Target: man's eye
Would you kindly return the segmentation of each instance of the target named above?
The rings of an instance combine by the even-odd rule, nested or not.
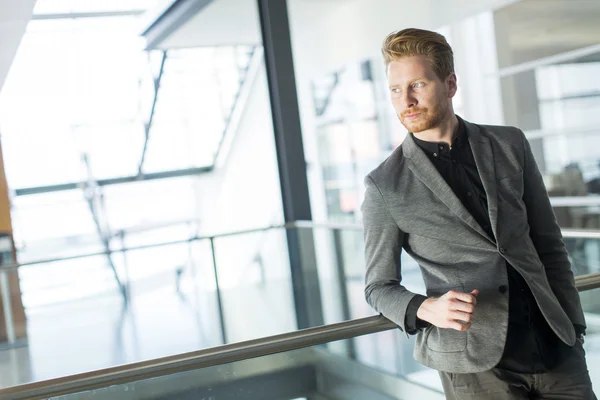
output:
[[[418,83],[414,83],[413,86],[415,88],[419,88],[423,87],[424,83],[422,82],[416,82]]]
[[[398,88],[392,88],[391,91],[393,93],[400,93],[400,89]]]

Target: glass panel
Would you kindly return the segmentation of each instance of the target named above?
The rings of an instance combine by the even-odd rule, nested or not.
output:
[[[127,246],[155,243],[157,239],[161,242],[176,240],[189,237],[191,230],[186,228],[182,223],[189,222],[195,226],[197,224],[196,217],[198,210],[198,202],[196,182],[191,177],[181,177],[168,179],[138,182],[121,185],[111,185],[102,188],[104,200],[104,213],[106,218],[110,223],[110,227],[113,232],[125,230],[127,238]],[[140,235],[144,228],[150,229],[164,225],[179,226],[179,232],[171,231],[172,233],[153,240],[146,234],[148,241],[133,238]],[[136,235],[136,230],[141,233]]]
[[[297,326],[285,229],[271,230],[219,238],[215,238],[215,250],[219,284],[222,299],[224,319],[227,332],[227,342],[236,342],[295,330]]]
[[[19,270],[23,300],[28,316],[28,346],[21,349],[11,349],[0,352],[0,366],[3,362],[13,368],[26,367],[30,372],[6,375],[7,382],[0,381],[0,387],[53,378],[211,347],[222,344],[220,319],[210,243],[206,240],[112,254],[112,260],[122,283],[127,284],[129,296],[126,304],[121,296],[112,270],[105,255],[23,267]]]
[[[185,44],[174,42],[159,47],[171,49],[159,93],[154,123],[149,136],[144,173],[211,165],[234,107],[239,98],[242,82],[252,82],[239,109],[240,120],[229,139],[222,163],[213,175],[174,177],[136,182],[14,198],[13,210],[20,262],[106,251],[112,254],[24,267],[20,276],[30,329],[28,346],[20,350],[30,371],[23,379],[39,380],[212,346],[222,343],[221,311],[214,274],[211,247],[207,242],[188,242],[189,236],[279,223],[283,216],[266,72],[253,51],[261,39],[257,14],[240,13],[244,22],[252,21],[255,39],[229,37],[215,41],[214,25],[203,35],[204,22],[192,28],[197,34],[185,38]],[[137,176],[154,90],[153,80],[158,77],[161,52],[145,53],[136,12],[126,16],[42,17],[31,21],[0,97],[0,112],[6,168],[11,189]],[[242,258],[227,258],[229,253],[247,256],[255,249],[244,248],[244,238],[219,247],[224,271],[224,302],[229,308],[233,333],[255,337],[296,328],[285,232],[269,233],[265,243],[247,239],[265,257],[264,287],[255,273],[260,260],[249,259],[249,270],[235,271]],[[143,1],[78,1],[40,0],[36,13],[88,13],[137,9]],[[247,308],[243,295],[236,297],[234,291],[245,291],[267,305],[276,294],[279,315],[270,315],[273,323],[265,332],[250,317],[242,327],[232,318]],[[120,252],[125,248],[173,241],[180,244]],[[129,294],[127,302],[121,295],[117,277]],[[230,19],[227,10],[217,21],[220,27]],[[235,24],[218,32],[237,32]],[[207,14],[199,13],[190,23],[200,20]],[[228,279],[243,271],[240,281]],[[258,329],[240,332],[253,324]],[[84,337],[74,346],[68,344]]]
[[[103,247],[98,237],[88,204],[81,191],[77,190],[59,192],[28,196],[18,196],[13,198],[11,211],[19,262],[23,263],[33,260],[61,257],[84,253],[101,251]]]
[[[572,269],[575,275],[584,275],[600,272],[600,239],[564,238],[565,245],[569,254],[572,265]]]
[[[157,99],[156,110],[149,138],[147,157],[144,167],[144,172],[151,172],[199,167],[212,165],[222,139],[241,85],[244,80],[249,58],[241,56],[252,52],[252,46],[231,46],[216,48],[179,49],[168,51]]]
[[[96,256],[83,259],[67,260],[38,265],[24,266],[19,270],[23,302],[28,313],[35,313],[35,309],[40,307],[75,301],[106,294],[114,293],[117,288],[113,273],[108,264],[105,256]]]
[[[580,293],[582,305],[585,315],[587,327],[584,347],[586,351],[586,357],[588,368],[593,385],[597,393],[600,383],[600,289],[588,290]]]
[[[350,341],[343,341],[220,365],[200,369],[81,393],[53,398],[65,400],[83,397],[92,397],[99,400],[126,396],[131,399],[163,399],[185,396],[196,398],[258,399],[262,398],[285,399],[324,398],[340,398],[340,394],[349,390],[354,394],[360,394],[361,398],[378,400],[386,398],[413,398],[442,400],[443,396],[439,390],[429,388],[418,383],[403,382],[407,393],[394,392],[394,383],[399,383],[381,363],[398,353],[390,350],[390,343],[382,340],[382,334],[373,334],[361,338],[375,345],[383,352],[368,362],[352,360],[344,356],[331,353],[327,349],[330,344],[345,345]]]

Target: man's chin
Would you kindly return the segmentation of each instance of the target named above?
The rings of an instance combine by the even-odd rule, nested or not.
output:
[[[428,129],[430,129],[430,124],[427,122],[413,123],[409,122],[407,123],[403,121],[402,122],[402,123],[407,130],[412,133],[419,133]]]

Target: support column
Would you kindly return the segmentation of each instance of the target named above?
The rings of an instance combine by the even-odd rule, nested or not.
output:
[[[257,0],[260,19],[267,76],[268,80],[273,124],[284,213],[285,223],[303,220],[312,220],[298,102],[291,44],[287,5],[286,0]],[[323,315],[316,261],[313,231],[305,229],[287,229],[287,236],[295,305],[299,329],[323,324]]]
[[[0,343],[4,343],[12,341],[15,339],[22,339],[26,337],[26,322],[24,308],[22,303],[18,272],[6,272],[0,271],[6,278],[0,276],[0,278],[3,282],[0,286]],[[1,263],[6,264],[16,262],[16,250],[14,246],[12,224],[11,219],[9,195],[2,154],[2,148],[0,144],[0,240],[8,242],[8,249],[2,256]],[[12,325],[6,323],[6,316],[12,314]],[[3,299],[9,299],[10,308],[7,308]],[[6,309],[10,310],[8,314],[3,311]],[[13,332],[10,331],[12,327]]]

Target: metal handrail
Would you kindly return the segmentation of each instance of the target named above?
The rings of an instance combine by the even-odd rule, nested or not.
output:
[[[567,229],[563,229],[562,234],[564,238],[568,238],[589,239],[600,239],[600,230],[583,230]]]
[[[283,229],[293,227],[292,224],[283,224],[279,225],[275,225],[259,228],[235,231],[209,235],[194,235],[189,237],[189,238],[165,242],[134,246],[115,249],[110,251],[111,253],[115,253],[146,249],[186,243],[193,241],[209,240],[219,238],[238,235],[254,233],[260,232],[273,229]],[[59,261],[64,261],[82,258],[107,255],[107,251],[103,251],[99,252],[94,252],[75,255],[29,261],[24,263],[10,264],[0,265],[0,271],[12,271],[24,266],[53,263]]]
[[[310,221],[298,221],[289,223],[272,225],[264,227],[205,235],[195,235],[185,239],[120,248],[111,250],[111,253],[125,252],[187,243],[193,241],[197,241],[208,240],[232,236],[255,233],[275,229],[337,229],[362,231],[364,227],[360,224],[344,223],[321,223]],[[22,263],[0,265],[0,271],[5,271],[10,272],[19,269],[20,267],[41,264],[49,264],[54,262],[99,256],[104,256],[108,252],[102,251],[60,257],[35,260]],[[562,233],[564,238],[596,239],[600,239],[600,230],[585,230],[563,229]]]
[[[253,340],[230,344],[182,354],[79,374],[16,386],[0,390],[0,398],[7,400],[38,399],[65,395],[148,379],[188,371],[279,353],[393,329],[398,326],[386,318],[380,315],[276,335]],[[580,292],[600,287],[600,273],[576,277],[576,286]]]
[[[576,276],[575,279],[575,284],[578,291],[586,291],[598,288],[600,288],[600,273],[594,273],[592,274]]]
[[[39,399],[60,396],[153,378],[264,356],[351,338],[393,329],[398,326],[381,315],[365,318],[296,331],[292,332],[248,341],[240,342],[182,354],[79,374],[1,389],[0,397],[4,400]]]

